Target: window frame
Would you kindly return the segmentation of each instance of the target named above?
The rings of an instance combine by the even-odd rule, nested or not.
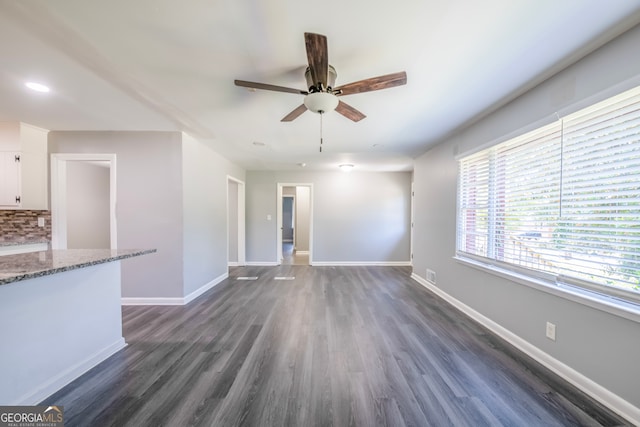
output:
[[[524,268],[516,264],[499,261],[487,250],[487,257],[475,255],[464,251],[462,247],[461,204],[461,172],[459,168],[457,175],[456,206],[456,252],[453,259],[462,264],[494,274],[522,284],[600,309],[640,322],[640,293],[625,290],[567,276],[560,273],[554,273]],[[557,112],[554,120],[548,119],[529,125],[526,129],[519,131],[488,144],[483,145],[476,150],[457,155],[456,159],[460,166],[460,161],[469,157],[493,150],[499,145],[508,143],[524,136],[538,132],[547,127],[552,127],[554,122],[563,123]],[[569,115],[568,118],[586,114],[596,107],[618,97],[624,93],[609,94],[604,100],[592,102],[588,105]],[[498,197],[490,188],[492,180],[489,180],[489,199]],[[495,205],[490,203],[487,214],[490,215],[492,210],[495,211]],[[624,92],[631,92],[640,93],[640,86]],[[487,230],[487,238],[491,237],[490,230]],[[495,249],[498,245],[494,242],[491,246]],[[495,167],[490,164],[489,169]]]

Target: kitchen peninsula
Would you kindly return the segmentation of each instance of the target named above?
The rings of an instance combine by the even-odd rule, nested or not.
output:
[[[153,253],[156,249],[144,250],[52,250],[0,256],[0,405],[34,405],[121,349],[126,345],[122,335],[120,262],[125,259]]]

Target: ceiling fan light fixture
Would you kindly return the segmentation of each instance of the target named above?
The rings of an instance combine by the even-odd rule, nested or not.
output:
[[[316,93],[311,93],[305,96],[304,100],[304,104],[307,109],[313,112],[318,113],[326,113],[334,110],[338,106],[339,102],[338,98],[334,95],[329,93],[323,92],[314,92]]]

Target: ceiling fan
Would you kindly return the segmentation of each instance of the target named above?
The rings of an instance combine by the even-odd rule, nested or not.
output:
[[[280,120],[287,123],[294,120],[307,110],[322,114],[334,110],[356,123],[367,116],[337,98],[341,96],[373,91],[389,88],[406,84],[406,71],[399,72],[358,81],[335,87],[335,81],[337,74],[333,66],[329,65],[328,60],[327,38],[323,35],[312,33],[304,33],[308,64],[305,74],[308,90],[302,90],[262,83],[239,80],[235,80],[235,85],[248,88],[290,93],[305,95],[303,104],[299,106]]]

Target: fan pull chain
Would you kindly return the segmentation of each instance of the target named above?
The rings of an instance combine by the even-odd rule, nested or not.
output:
[[[320,112],[320,143],[319,152],[322,152],[323,136],[323,114],[324,113]]]

